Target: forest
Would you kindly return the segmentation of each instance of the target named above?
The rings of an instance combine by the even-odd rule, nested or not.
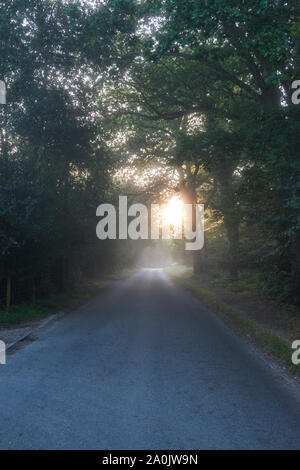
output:
[[[0,308],[48,297],[56,292],[71,290],[88,279],[97,279],[104,273],[148,265],[167,264],[168,260],[193,267],[195,276],[229,280],[233,284],[253,282],[260,294],[294,305],[300,305],[300,169],[299,146],[300,122],[300,63],[299,59],[300,31],[299,0],[95,0],[11,0],[0,2],[0,79],[6,86],[6,103],[0,106]],[[205,243],[202,250],[191,252],[184,251],[184,240],[172,240],[168,243],[151,240],[99,240],[96,236],[96,208],[103,203],[118,205],[119,195],[127,195],[130,203],[159,204],[176,197],[189,204],[205,204]]]

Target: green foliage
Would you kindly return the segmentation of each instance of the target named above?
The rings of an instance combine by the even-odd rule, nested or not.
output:
[[[176,110],[180,116],[189,116],[193,111],[199,113],[203,123],[202,128],[187,132],[183,130],[177,135],[175,153],[178,164],[197,161],[201,163],[217,183],[217,189],[210,201],[214,215],[223,217],[229,243],[229,257],[238,259],[238,244],[243,244],[243,240],[239,241],[238,230],[241,223],[253,233],[251,245],[255,246],[255,251],[249,251],[248,263],[260,268],[269,281],[269,291],[283,299],[299,303],[300,270],[299,175],[298,134],[300,108],[291,104],[291,82],[297,78],[297,61],[299,57],[298,12],[298,2],[271,1],[263,0],[239,2],[235,0],[196,1],[190,0],[176,2],[168,1],[162,2],[145,1],[151,15],[157,18],[155,37],[147,37],[144,42],[145,54],[151,68],[159,73],[159,63],[165,70],[167,81],[162,95],[161,88],[150,99],[152,75],[148,74],[150,85],[145,86],[149,113],[167,119],[172,119]],[[173,116],[166,114],[171,108]]]
[[[42,318],[48,315],[53,312],[53,310],[38,304],[33,305],[29,304],[14,305],[9,311],[0,311],[0,326],[4,327],[8,327],[13,325],[17,325],[25,321],[31,321]]]
[[[172,191],[180,192],[186,200],[205,203],[208,226],[216,226],[216,230],[208,230],[206,255],[194,266],[199,267],[210,256],[216,268],[228,268],[232,279],[237,279],[238,267],[253,266],[261,270],[271,293],[278,292],[282,298],[299,303],[300,267],[299,174],[298,138],[300,108],[291,104],[291,82],[296,79],[299,45],[297,1],[244,0],[207,0],[157,1],[108,0],[104,2],[13,0],[8,3],[0,0],[0,79],[6,79],[8,104],[0,108],[0,225],[1,279],[11,277],[22,281],[28,298],[45,295],[56,289],[62,289],[111,266],[134,265],[144,245],[110,241],[99,243],[95,236],[95,209],[102,202],[117,201],[118,192],[132,189],[132,181],[126,188],[111,178],[115,169],[128,166],[137,172],[156,169],[157,177],[149,176],[138,199],[144,202],[159,201]]]
[[[104,256],[95,236],[95,209],[109,193],[109,174],[111,155],[104,138],[106,132],[96,111],[95,103],[98,89],[94,88],[92,77],[87,83],[86,76],[91,72],[76,49],[84,23],[89,14],[79,2],[49,1],[42,2],[38,1],[0,3],[0,21],[1,72],[5,78],[8,90],[7,104],[0,108],[1,137],[0,142],[1,157],[0,176],[0,253],[0,278],[12,277],[13,302],[49,295],[52,291],[64,289],[101,269],[108,261],[108,255]]]

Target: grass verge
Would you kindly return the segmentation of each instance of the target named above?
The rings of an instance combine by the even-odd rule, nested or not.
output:
[[[39,300],[34,303],[27,302],[19,305],[13,305],[8,311],[4,310],[0,310],[0,329],[13,327],[27,322],[41,319],[54,313],[61,310],[74,309],[95,296],[104,289],[109,287],[114,281],[120,280],[130,276],[135,270],[126,269],[118,272],[108,274],[101,281],[91,281],[83,283],[74,289],[53,295],[46,299]]]
[[[293,351],[290,344],[276,333],[265,328],[255,321],[245,317],[240,314],[220,300],[212,293],[201,287],[198,287],[187,279],[181,277],[170,270],[167,270],[168,275],[199,299],[215,313],[219,316],[236,331],[261,348],[266,353],[274,359],[290,373],[299,378],[300,376],[300,366],[292,365],[291,358]]]

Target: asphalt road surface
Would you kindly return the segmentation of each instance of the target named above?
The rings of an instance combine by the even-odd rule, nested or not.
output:
[[[0,365],[0,449],[264,449],[300,449],[300,393],[267,364],[257,353],[187,292],[170,280],[162,270],[147,269],[135,274],[128,279],[116,283],[114,287],[71,314],[54,323],[39,334],[37,339],[7,357],[7,365]]]

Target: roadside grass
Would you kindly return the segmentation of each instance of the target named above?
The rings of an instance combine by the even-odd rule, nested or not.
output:
[[[138,268],[129,268],[113,272],[106,275],[105,278],[109,280],[121,280],[126,278],[130,276],[139,270]]]
[[[247,294],[262,295],[266,287],[265,283],[260,277],[258,273],[249,271],[241,272],[239,280],[233,281],[225,277],[222,277],[214,279],[208,277],[206,281],[215,287],[220,287],[230,292],[237,293]]]
[[[167,271],[174,275],[180,276],[184,278],[191,278],[196,280],[205,282],[208,285],[217,288],[221,288],[226,291],[236,293],[248,295],[262,295],[266,287],[265,282],[259,273],[252,270],[245,270],[240,273],[239,280],[235,281],[230,280],[227,274],[218,270],[211,270],[207,269],[204,273],[195,275],[191,267],[177,265],[170,268],[166,268]]]
[[[14,305],[8,310],[0,310],[0,328],[11,327],[30,321],[41,319],[60,310],[75,308],[98,293],[102,289],[107,285],[106,283],[93,281],[82,285],[74,290],[67,291],[50,296],[49,298],[37,300],[36,302],[28,302],[18,305]]]
[[[261,348],[266,353],[275,359],[294,376],[300,377],[300,367],[292,364],[291,359],[293,351],[290,344],[283,338],[276,333],[265,328],[254,320],[245,317],[231,308],[219,299],[212,293],[207,290],[192,283],[191,269],[187,268],[180,271],[167,268],[166,271],[168,275],[199,299],[215,313],[219,316],[236,331]]]
[[[0,310],[0,329],[13,327],[27,322],[41,319],[54,313],[63,310],[74,309],[97,295],[98,293],[111,285],[113,281],[124,279],[137,270],[132,270],[127,269],[118,271],[105,275],[102,280],[97,281],[95,280],[83,283],[75,288],[59,293],[57,293],[47,298],[38,300],[34,303],[32,302],[28,302],[18,305],[13,305],[8,311],[4,310]]]
[[[42,318],[53,313],[53,310],[39,304],[40,303],[32,304],[29,303],[13,306],[7,311],[5,310],[0,310],[0,328],[5,327],[9,327],[20,324],[25,321],[33,320]]]

